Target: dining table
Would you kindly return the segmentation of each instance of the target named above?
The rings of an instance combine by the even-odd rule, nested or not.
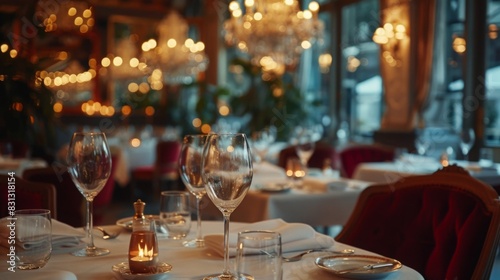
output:
[[[29,280],[33,279],[70,280],[99,280],[122,279],[122,274],[113,272],[112,266],[128,261],[127,256],[131,234],[126,228],[117,238],[105,240],[96,235],[94,242],[96,246],[110,249],[109,255],[94,257],[77,257],[68,253],[58,254],[53,254],[44,268],[26,271],[17,270],[12,272],[6,270],[4,260],[0,266],[0,279],[15,279]],[[201,280],[205,276],[222,272],[224,259],[207,248],[194,248],[184,247],[181,240],[175,240],[159,236],[158,240],[159,248],[159,262],[173,266],[164,279],[187,280]],[[283,279],[345,279],[319,268],[315,263],[316,258],[336,254],[332,252],[321,251],[308,254],[296,262],[283,262]],[[418,272],[403,263],[401,268],[389,273],[384,279],[391,280],[403,279],[408,280],[418,280],[425,279]],[[219,221],[202,221],[204,235],[217,234],[223,234],[223,223]],[[373,256],[379,256],[370,252],[334,241],[332,249],[339,250],[347,248],[354,249],[354,255]],[[190,240],[195,237],[196,230],[194,225],[185,240]],[[230,227],[241,227],[248,224],[231,222]],[[235,259],[230,257],[230,267],[234,267]],[[139,279],[158,279],[152,278],[137,278]]]
[[[280,218],[288,222],[304,223],[316,227],[323,227],[344,225],[350,216],[353,210],[361,191],[372,183],[359,180],[340,178],[337,173],[329,174],[317,169],[308,169],[308,175],[300,182],[292,182],[287,177],[284,169],[269,162],[254,164],[254,170],[252,183],[248,192],[239,206],[231,215],[231,220],[241,222],[252,223],[262,220]],[[200,205],[202,216],[208,219],[216,219],[222,217],[220,212],[209,199],[205,198]]]
[[[392,183],[405,177],[416,175],[423,175],[430,174],[442,168],[442,163],[437,159],[429,157],[423,157],[415,155],[407,155],[406,157],[398,159],[394,161],[386,162],[372,162],[362,163],[357,166],[353,174],[353,179],[368,182],[380,184]],[[500,186],[500,164],[494,163],[487,165],[483,165],[479,162],[460,160],[449,160],[446,164],[455,164],[462,167],[470,173],[470,175],[487,184],[494,186]]]

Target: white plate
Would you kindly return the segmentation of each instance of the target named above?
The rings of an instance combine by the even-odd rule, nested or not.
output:
[[[117,221],[116,224],[117,225],[121,226],[129,230],[132,230],[132,227],[133,217],[126,217],[128,218],[123,218]],[[146,219],[158,221],[159,220],[159,216],[157,215],[145,215],[145,217]]]
[[[342,277],[354,279],[376,279],[385,277],[389,274],[397,271],[403,266],[400,262],[396,260],[388,258],[376,256],[360,255],[341,256],[338,255],[334,256],[328,256],[317,258],[315,264],[320,268],[336,275],[341,275]],[[342,273],[343,270],[354,268],[360,268],[364,266],[377,263],[392,263],[392,266],[373,269],[362,269],[350,271],[351,272]]]
[[[290,190],[291,188],[292,187],[288,184],[284,183],[267,183],[269,184],[262,185],[259,189],[260,191],[265,192],[285,192]]]
[[[127,262],[121,262],[123,263],[116,264],[112,266],[112,270],[120,279],[131,280],[161,280],[165,279],[169,276],[168,274],[172,269],[172,265],[165,263],[158,263],[156,269],[157,269],[156,273],[142,274],[133,274],[131,273]]]

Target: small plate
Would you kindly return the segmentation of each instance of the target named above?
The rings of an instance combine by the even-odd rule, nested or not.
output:
[[[267,183],[269,184],[262,185],[259,189],[260,191],[265,192],[274,192],[272,193],[281,192],[285,192],[290,190],[291,188],[289,184],[283,183]]]
[[[123,218],[117,221],[116,224],[117,225],[121,226],[128,230],[132,230],[132,227],[133,217],[126,217],[128,218]],[[157,221],[160,220],[159,216],[157,215],[145,215],[145,218],[149,220],[153,220]]]
[[[158,263],[157,267],[157,271],[155,273],[141,274],[132,274],[130,271],[129,266],[127,262],[123,262],[113,265],[112,268],[113,272],[121,279],[130,280],[161,280],[165,279],[169,276],[168,274],[172,269],[172,265],[165,263]]]
[[[376,279],[385,277],[389,274],[397,271],[403,266],[400,262],[394,259],[376,256],[361,255],[339,256],[328,256],[317,258],[315,264],[320,268],[336,275],[342,275],[342,277],[354,279]],[[364,266],[378,263],[392,263],[392,266],[384,267],[373,269],[362,269],[350,271],[351,272],[342,273],[343,270],[354,268],[360,268]]]

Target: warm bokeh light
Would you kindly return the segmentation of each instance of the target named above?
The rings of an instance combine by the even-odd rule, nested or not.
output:
[[[201,132],[206,134],[210,133],[211,129],[211,126],[208,124],[203,124],[201,127]]]
[[[145,109],[145,114],[148,116],[153,116],[155,112],[155,110],[153,106],[147,106]]]
[[[54,103],[53,107],[53,111],[56,113],[58,113],[62,112],[63,108],[63,104],[61,102],[58,102]]]
[[[130,115],[132,111],[132,108],[128,105],[124,105],[121,109],[122,114],[126,116]]]
[[[230,111],[229,107],[225,105],[223,105],[219,107],[219,113],[221,116],[225,116],[229,115]]]
[[[138,138],[132,138],[130,141],[130,145],[135,148],[139,147],[141,144],[141,140]]]
[[[194,119],[193,119],[192,123],[193,127],[196,127],[197,128],[201,126],[202,122],[200,118],[196,118]]]

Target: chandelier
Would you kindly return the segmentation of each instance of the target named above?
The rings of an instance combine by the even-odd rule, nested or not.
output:
[[[46,32],[63,31],[78,31],[83,34],[91,31],[91,30],[95,23],[95,18],[94,20],[91,4],[86,1],[81,0],[75,1],[68,0],[64,1],[45,1],[41,0],[37,2],[35,15],[35,19],[39,21],[43,26]]]
[[[143,57],[151,73],[151,83],[159,83],[160,80],[168,84],[190,83],[194,81],[199,73],[206,70],[208,63],[208,59],[204,52],[205,46],[203,42],[196,42],[192,39],[188,37],[189,25],[177,12],[172,11],[161,21],[157,27],[158,39],[150,39],[142,44]]]
[[[303,50],[311,48],[313,43],[322,38],[323,24],[318,18],[319,4],[314,1],[310,2],[308,9],[301,11],[297,0],[245,0],[243,9],[237,1],[230,2],[229,9],[232,17],[224,23],[225,39],[228,44],[234,45],[251,56],[251,62],[256,65],[262,66],[263,70],[272,72],[282,75],[287,67],[292,67],[296,65]]]

